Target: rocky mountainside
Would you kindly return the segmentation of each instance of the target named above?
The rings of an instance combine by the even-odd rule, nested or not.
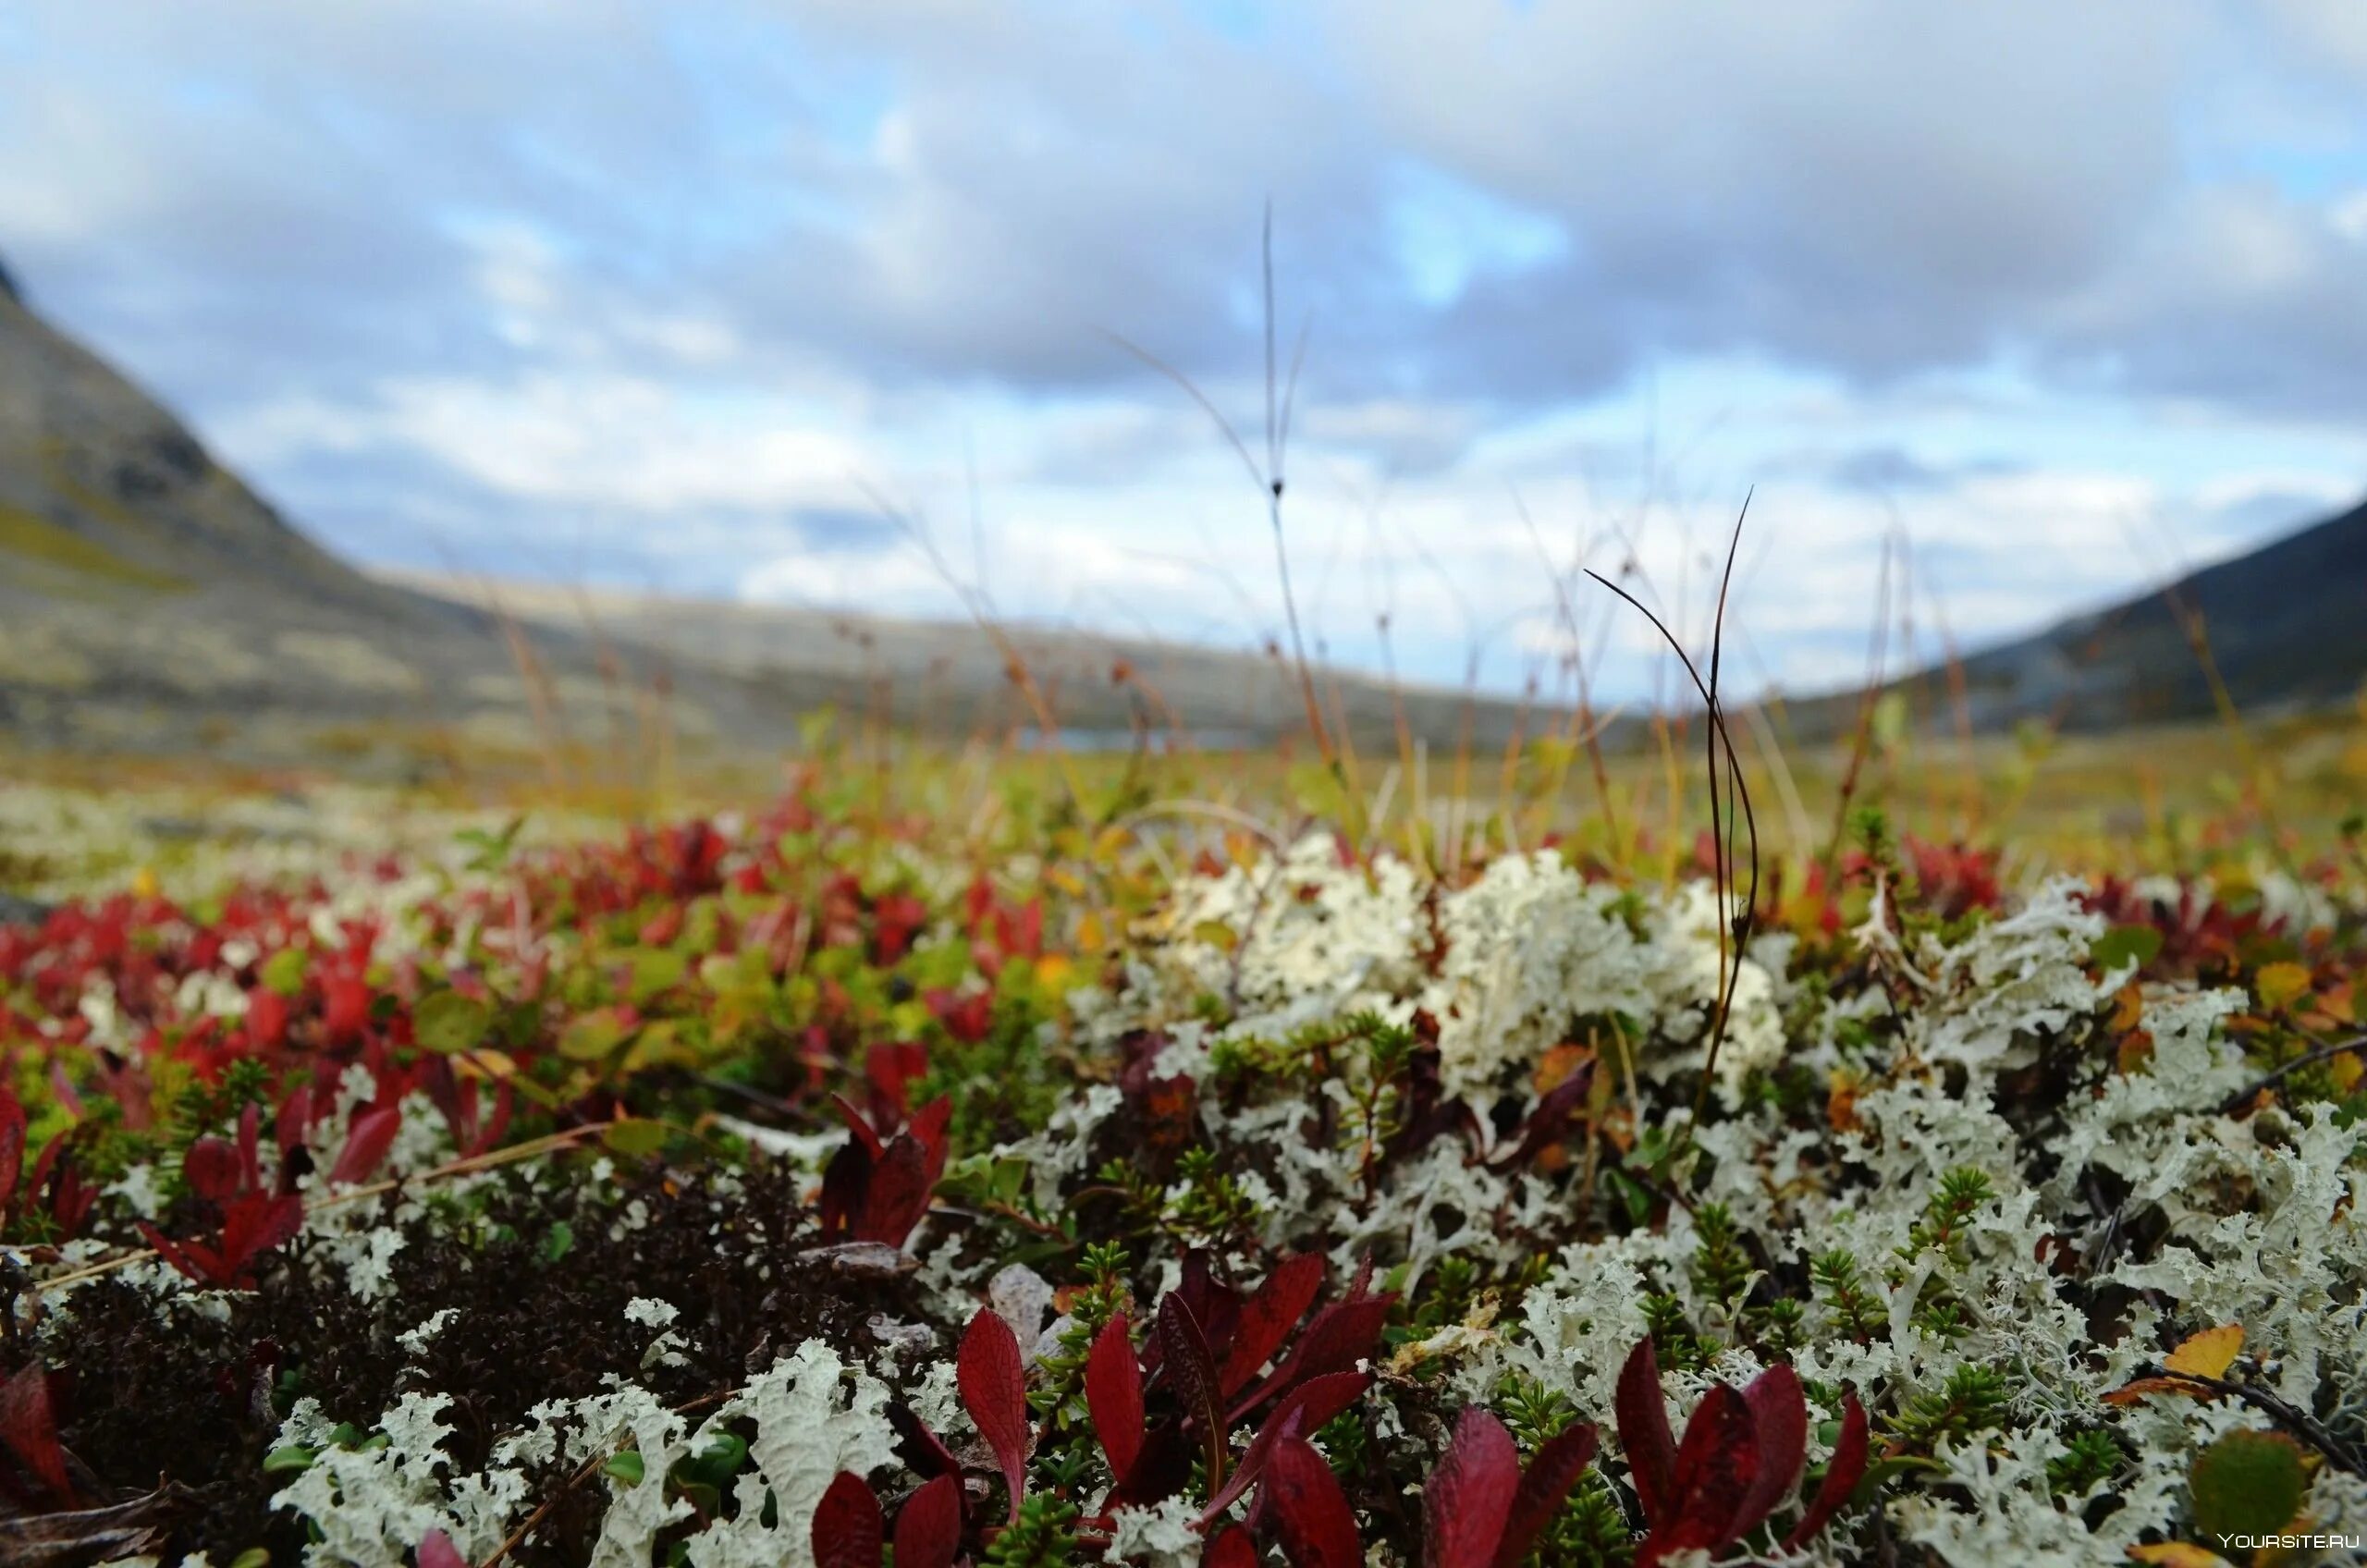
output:
[[[39,318],[12,285],[0,292],[0,729],[33,748],[177,754],[196,750],[254,762],[414,753],[424,736],[521,743],[615,706],[619,688],[648,678],[628,664],[604,673],[595,652],[564,632],[538,633],[523,644],[486,612],[374,580],[317,546],[209,454],[197,438],[147,393]],[[682,733],[788,733],[790,715],[779,703],[738,682],[691,672],[679,682],[672,720]]]

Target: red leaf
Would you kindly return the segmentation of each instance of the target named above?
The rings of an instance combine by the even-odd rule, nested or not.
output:
[[[927,1157],[922,1145],[908,1134],[901,1133],[887,1145],[884,1154],[871,1172],[852,1234],[854,1239],[901,1247],[926,1212],[930,1196],[930,1183],[926,1173]]]
[[[1395,1294],[1364,1295],[1354,1293],[1319,1310],[1294,1345],[1291,1354],[1275,1371],[1236,1403],[1230,1415],[1236,1420],[1265,1400],[1311,1378],[1352,1369],[1376,1348]]]
[[[283,1158],[306,1140],[314,1114],[314,1092],[308,1083],[293,1089],[281,1103],[276,1121],[276,1141]],[[445,1077],[448,1080],[449,1071],[446,1065]],[[440,1059],[436,1059],[437,1066],[445,1066]]]
[[[855,1107],[840,1095],[832,1094],[830,1098],[855,1140],[876,1163],[884,1152],[883,1142],[878,1133]]]
[[[1306,1440],[1295,1438],[1277,1443],[1265,1469],[1264,1497],[1271,1508],[1287,1559],[1297,1568],[1363,1568],[1363,1551],[1352,1511],[1328,1463]]]
[[[862,1217],[876,1159],[864,1140],[852,1139],[835,1152],[825,1166],[818,1205],[818,1219],[825,1237],[845,1238]]]
[[[1200,1568],[1257,1568],[1259,1555],[1249,1532],[1238,1526],[1230,1526],[1210,1538],[1204,1550]]]
[[[415,1553],[416,1568],[470,1568],[467,1560],[462,1557],[447,1534],[440,1529],[430,1529],[421,1540]]]
[[[908,1131],[923,1146],[927,1156],[925,1169],[927,1184],[932,1191],[943,1176],[950,1150],[948,1133],[954,1105],[950,1096],[940,1095],[913,1116]]]
[[[239,1161],[237,1150],[225,1140],[210,1137],[195,1140],[184,1154],[183,1177],[192,1194],[217,1206],[228,1204],[241,1189]]]
[[[1572,1426],[1539,1447],[1521,1479],[1496,1550],[1493,1568],[1521,1568],[1538,1537],[1558,1513],[1578,1477],[1596,1454],[1598,1432],[1590,1423]]]
[[[954,1476],[940,1476],[925,1484],[907,1500],[898,1516],[894,1530],[894,1561],[898,1568],[951,1568],[959,1545],[962,1525],[960,1482]]]
[[[13,1199],[21,1171],[27,1135],[27,1116],[15,1094],[0,1088],[0,1217],[4,1219]]]
[[[1446,1450],[1424,1487],[1422,1507],[1425,1568],[1490,1568],[1521,1476],[1518,1449],[1500,1420],[1478,1406],[1464,1409]]]
[[[224,1215],[220,1270],[228,1277],[215,1280],[215,1284],[242,1286],[248,1277],[249,1266],[259,1255],[293,1238],[301,1228],[304,1213],[301,1200],[293,1195],[272,1196],[252,1193],[233,1203]]]
[[[1275,1443],[1287,1437],[1303,1436],[1320,1428],[1354,1403],[1373,1381],[1370,1373],[1343,1371],[1308,1379],[1286,1396],[1268,1416],[1224,1487],[1213,1495],[1203,1515],[1204,1525],[1222,1513],[1256,1480]]]
[[[1614,1402],[1617,1426],[1648,1529],[1657,1530],[1672,1516],[1675,1488],[1675,1443],[1668,1423],[1654,1345],[1649,1336],[1635,1347],[1624,1366],[1615,1386]]]
[[[993,1451],[1007,1484],[1011,1518],[1016,1521],[1024,1488],[1029,1434],[1023,1357],[1012,1329],[993,1311],[983,1308],[972,1320],[958,1354],[957,1384],[964,1405],[978,1431]]]
[[[333,1184],[356,1184],[367,1179],[384,1160],[402,1123],[399,1103],[391,1101],[381,1109],[360,1112],[352,1118],[346,1139],[328,1176]]]
[[[1869,1420],[1854,1393],[1844,1398],[1842,1429],[1823,1479],[1810,1505],[1784,1544],[1784,1551],[1795,1550],[1814,1537],[1845,1504],[1862,1477],[1869,1461]]]
[[[1113,1477],[1123,1479],[1140,1453],[1145,1435],[1144,1402],[1141,1373],[1124,1316],[1115,1315],[1093,1341],[1085,1371],[1085,1392],[1094,1427],[1108,1458]]]
[[[888,1420],[897,1436],[896,1451],[899,1458],[916,1474],[932,1476],[950,1476],[959,1477],[963,1470],[959,1461],[944,1444],[906,1404],[891,1403],[887,1408]]]
[[[57,1437],[46,1371],[37,1363],[30,1363],[0,1387],[0,1441],[64,1504],[70,1507],[74,1499],[64,1454]]]
[[[1809,1412],[1797,1373],[1788,1366],[1779,1365],[1761,1372],[1742,1392],[1752,1415],[1757,1445],[1754,1479],[1732,1523],[1735,1536],[1747,1536],[1767,1518],[1797,1481],[1805,1464]]]
[[[834,1478],[816,1508],[811,1525],[812,1549],[817,1568],[880,1568],[883,1532],[880,1510],[873,1493],[861,1476],[840,1471]]]
[[[1110,1495],[1109,1505],[1150,1506],[1178,1493],[1190,1479],[1193,1453],[1184,1436],[1183,1422],[1171,1417],[1150,1427],[1138,1457]]]
[[[1196,1320],[1179,1294],[1171,1292],[1161,1301],[1157,1321],[1164,1350],[1163,1366],[1184,1415],[1197,1425],[1208,1468],[1208,1483],[1212,1488],[1221,1484],[1227,1428],[1217,1375],[1209,1348]]]
[[[1220,1372],[1221,1390],[1228,1398],[1239,1392],[1274,1354],[1312,1304],[1321,1283],[1324,1268],[1320,1255],[1302,1254],[1282,1260],[1241,1308]]]
[[[1712,1385],[1687,1424],[1674,1461],[1674,1519],[1654,1525],[1637,1561],[1639,1568],[1650,1568],[1676,1551],[1697,1549],[1717,1552],[1738,1537],[1733,1524],[1755,1480],[1758,1452],[1752,1414],[1742,1395],[1725,1384]]]

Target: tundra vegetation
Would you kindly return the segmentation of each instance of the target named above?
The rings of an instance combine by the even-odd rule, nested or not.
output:
[[[1715,703],[1646,759],[1600,766],[1576,729],[1449,769],[1362,764],[1334,745],[1308,763],[928,753],[824,733],[761,804],[543,798],[533,812],[319,788],[290,831],[287,801],[22,781],[1,794],[0,1073],[0,1558],[29,1562],[855,1568],[1110,1564],[1601,1568],[1607,1564],[2313,1562],[2322,1550],[2236,1542],[2367,1532],[2367,1098],[2359,1014],[2367,922],[2361,824],[2302,812],[2261,771],[2111,842],[2021,828],[1990,768],[1925,790],[1870,712],[1837,789],[1735,753]]]

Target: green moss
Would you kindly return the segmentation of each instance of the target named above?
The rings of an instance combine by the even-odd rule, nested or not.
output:
[[[30,511],[14,507],[0,507],[0,553],[30,559],[62,570],[118,583],[163,591],[176,590],[188,586],[182,579],[125,560],[104,546]]]

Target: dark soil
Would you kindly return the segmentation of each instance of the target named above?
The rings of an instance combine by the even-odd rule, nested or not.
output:
[[[83,1288],[45,1348],[60,1399],[60,1431],[89,1503],[119,1501],[171,1480],[192,1492],[164,1560],[202,1550],[221,1564],[261,1544],[277,1562],[295,1562],[303,1544],[300,1522],[272,1513],[267,1501],[288,1479],[262,1469],[286,1412],[303,1395],[366,1431],[405,1391],[449,1393],[445,1446],[457,1474],[482,1468],[496,1440],[524,1427],[527,1410],[545,1400],[595,1395],[613,1372],[679,1405],[733,1388],[810,1337],[859,1352],[872,1348],[871,1315],[909,1316],[901,1281],[849,1279],[795,1257],[814,1238],[793,1178],[751,1170],[719,1191],[716,1176],[644,1172],[599,1198],[511,1175],[471,1201],[483,1203],[481,1227],[414,1218],[391,1265],[392,1285],[374,1305],[360,1301],[333,1268],[315,1280],[300,1243],[217,1322],[184,1311],[165,1318],[141,1291],[113,1277]],[[526,1565],[582,1562],[596,1532],[606,1488],[593,1485],[566,1496],[513,1560]],[[640,1367],[655,1329],[627,1322],[625,1308],[637,1296],[671,1303],[687,1366]],[[457,1313],[416,1356],[396,1340],[447,1307]],[[25,1364],[27,1345],[12,1342],[0,1356],[8,1373]],[[628,1230],[619,1219],[637,1201],[647,1222]],[[565,1479],[556,1474],[533,1477],[541,1498]],[[455,1240],[461,1229],[490,1239]]]

